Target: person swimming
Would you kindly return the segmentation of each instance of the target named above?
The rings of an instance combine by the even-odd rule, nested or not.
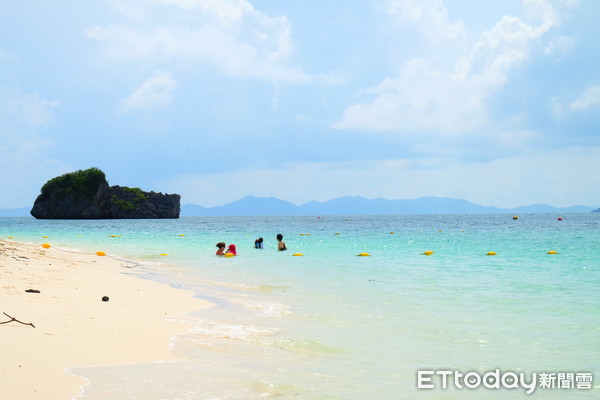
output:
[[[264,241],[262,237],[255,240],[254,247],[257,249],[262,249],[264,248],[263,241]]]
[[[221,256],[222,256],[225,254],[224,251],[226,245],[224,242],[220,242],[216,244],[216,247],[219,249],[216,251],[216,255]]]
[[[281,234],[277,234],[276,239],[277,237],[278,245],[278,251],[283,251],[287,250],[287,248],[285,244],[285,242],[283,242],[283,235]]]
[[[229,253],[233,255],[237,255],[236,249],[236,245],[234,244],[230,244],[225,254]]]

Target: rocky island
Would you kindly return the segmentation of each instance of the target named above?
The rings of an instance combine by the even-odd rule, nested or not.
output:
[[[180,208],[180,195],[151,192],[145,192],[138,188],[133,188],[117,186],[109,186],[104,173],[99,168],[92,168],[85,170],[80,170],[53,178],[44,184],[30,212],[32,216],[38,219],[131,219],[154,218],[179,218]]]

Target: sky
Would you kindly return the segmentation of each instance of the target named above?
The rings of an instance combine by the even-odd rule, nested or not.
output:
[[[76,170],[97,167],[104,171],[110,184],[182,195],[181,203],[211,207],[228,203],[246,196],[276,197],[299,205],[312,200],[324,201],[343,196],[395,199],[411,199],[426,196],[461,198],[485,206],[512,207],[541,203],[561,207],[575,205],[600,206],[600,0],[400,0],[378,1],[360,0],[300,1],[260,0],[5,0],[0,2],[0,169],[0,209],[31,206],[46,180]]]

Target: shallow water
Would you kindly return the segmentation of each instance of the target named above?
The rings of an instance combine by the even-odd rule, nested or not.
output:
[[[196,313],[187,333],[172,339],[172,350],[187,361],[138,365],[73,368],[70,372],[90,378],[91,384],[78,399],[247,399],[265,397],[315,399],[444,399],[528,397],[594,399],[597,389],[538,389],[529,397],[523,389],[417,389],[417,370],[494,371],[573,373],[590,372],[597,378],[600,371],[600,214],[561,215],[544,214],[522,215],[515,222],[510,215],[489,215],[306,217],[188,217],[177,220],[44,221],[27,218],[0,218],[0,237],[92,252],[101,250],[110,255],[143,262],[147,277],[193,290],[200,297],[212,301],[216,306]],[[214,256],[216,242],[236,243],[240,255],[230,259]],[[282,232],[289,251],[277,253],[275,235]],[[265,237],[266,249],[253,249],[254,238]],[[435,253],[429,257],[422,254],[427,249]],[[355,256],[366,251],[371,257]]]

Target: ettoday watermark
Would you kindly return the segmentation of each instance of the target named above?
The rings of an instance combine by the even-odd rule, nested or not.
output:
[[[497,369],[481,373],[473,371],[464,373],[460,371],[446,370],[417,370],[417,389],[446,389],[451,386],[460,389],[476,389],[483,387],[490,389],[523,389],[528,396],[538,389],[563,389],[592,390],[593,376],[591,372],[553,372],[549,373],[543,372],[539,373],[535,372],[528,374],[522,372],[504,371]]]

